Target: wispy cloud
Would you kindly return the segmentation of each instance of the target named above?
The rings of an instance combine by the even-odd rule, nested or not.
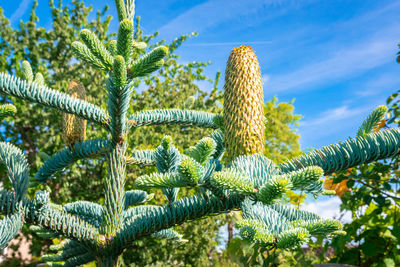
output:
[[[237,42],[216,42],[204,43],[200,43],[186,44],[186,46],[229,46],[246,45],[263,45],[270,44],[273,42],[271,41],[249,41],[251,42],[243,41],[239,41]]]
[[[16,21],[22,17],[28,9],[30,4],[32,0],[23,0],[20,4],[15,12],[11,15],[10,19],[10,23],[12,23]]]
[[[310,27],[308,31],[303,28],[304,34],[298,38],[292,39],[290,43],[300,44],[304,41],[308,42],[310,39],[312,45],[321,52],[326,51],[318,60],[317,55],[308,50],[306,56],[300,57],[302,61],[300,66],[288,72],[277,75],[273,75],[274,78],[270,80],[269,88],[276,92],[290,91],[294,89],[299,90],[312,90],[318,85],[331,84],[354,77],[364,72],[389,62],[393,62],[396,46],[400,32],[400,23],[394,19],[398,15],[396,11],[400,6],[400,1],[392,2],[382,4],[367,12],[361,12],[356,16],[344,21],[339,20],[323,26],[317,25]],[[295,48],[292,46],[284,46],[278,53],[285,50]],[[316,42],[312,42],[314,36],[320,36],[320,39],[315,39]],[[332,41],[325,42],[325,36]],[[280,44],[280,40],[274,40],[274,43]]]
[[[316,213],[320,216],[325,219],[337,219],[341,218],[340,220],[343,222],[348,223],[352,220],[350,212],[346,212],[342,214],[340,211],[340,207],[341,201],[339,197],[330,197],[329,199],[323,200],[319,199],[315,201],[309,202],[303,205],[301,209]]]
[[[279,75],[270,81],[268,88],[277,92],[286,91],[294,89],[299,90],[303,90],[312,89],[314,86],[334,82],[345,79],[362,72],[382,65],[393,60],[396,49],[395,44],[400,33],[400,25],[396,25],[381,32],[379,35],[364,41],[352,45],[343,49],[338,50],[333,56],[313,63],[307,64],[300,68],[290,73]]]
[[[396,90],[400,89],[400,76],[397,70],[385,73],[378,76],[375,76],[365,82],[366,83],[362,86],[362,90],[355,91],[355,95],[359,97],[370,97],[383,94],[381,93],[388,92],[384,94],[387,96],[389,92],[390,93]]]
[[[314,127],[323,125],[327,123],[334,123],[340,120],[348,119],[353,117],[364,113],[372,109],[371,108],[370,106],[363,107],[351,108],[347,105],[343,105],[336,108],[327,110],[321,113],[317,118],[309,120],[303,121],[301,123],[301,127],[307,128],[310,127]]]
[[[270,75],[265,74],[262,76],[262,80],[264,84],[268,83],[268,82],[270,79],[271,78]]]
[[[159,31],[164,39],[170,37],[169,35],[175,36],[176,32],[184,33],[197,32],[201,32],[209,28],[232,19],[238,21],[245,16],[252,14],[263,14],[265,17],[265,11],[267,7],[274,6],[280,6],[287,3],[298,2],[291,0],[254,0],[250,1],[246,0],[233,0],[229,1],[223,0],[209,0],[190,9],[180,15],[164,26]]]

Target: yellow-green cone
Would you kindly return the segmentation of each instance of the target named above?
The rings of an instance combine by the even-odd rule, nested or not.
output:
[[[259,63],[253,50],[248,46],[242,46],[234,48],[230,55],[228,60],[225,74],[224,97],[224,126],[226,154],[228,162],[240,155],[263,154],[265,145],[265,133],[263,89]]]
[[[83,141],[86,137],[86,121],[71,114],[64,114],[63,119],[63,134],[64,140],[68,146],[72,145],[78,141]],[[79,99],[86,100],[86,92],[85,88],[82,83],[75,81],[71,81],[67,90],[67,94],[71,95],[71,96]]]

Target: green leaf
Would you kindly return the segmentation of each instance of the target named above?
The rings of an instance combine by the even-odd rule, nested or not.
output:
[[[383,260],[386,266],[387,267],[395,267],[395,261],[391,258],[386,258]]]

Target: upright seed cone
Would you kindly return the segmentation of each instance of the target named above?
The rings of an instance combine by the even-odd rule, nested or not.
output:
[[[259,63],[253,50],[248,46],[242,46],[234,48],[230,55],[228,60],[225,74],[224,97],[224,118],[225,138],[226,154],[228,162],[240,155],[263,154],[265,145],[265,132],[263,90]]]
[[[86,121],[71,114],[64,114],[63,119],[63,134],[64,140],[68,146],[72,145],[78,141],[83,141],[86,137]],[[75,81],[71,81],[67,90],[67,94],[71,95],[71,96],[79,99],[86,100],[86,93],[85,88],[81,82]]]

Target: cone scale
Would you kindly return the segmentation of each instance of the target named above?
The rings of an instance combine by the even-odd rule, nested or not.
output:
[[[224,97],[224,125],[226,153],[227,161],[229,162],[239,155],[263,154],[265,146],[265,132],[263,90],[262,81],[259,63],[255,54],[251,47],[242,45],[242,46],[234,48],[230,55],[228,60],[225,74]]]

